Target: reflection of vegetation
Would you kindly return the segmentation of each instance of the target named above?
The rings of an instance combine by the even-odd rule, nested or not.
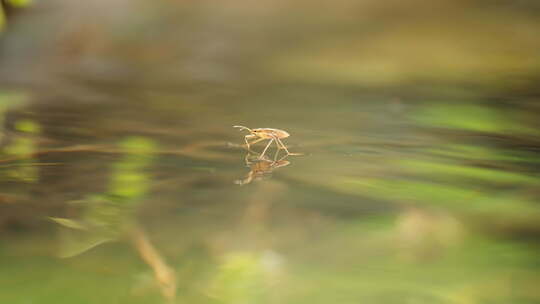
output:
[[[148,192],[149,178],[144,171],[150,163],[152,159],[152,155],[157,150],[152,142],[144,138],[135,137],[127,139],[120,144],[121,148],[127,152],[124,157],[113,165],[113,171],[108,193],[111,197],[128,202],[135,199],[139,199]]]
[[[23,7],[27,6],[31,4],[33,0],[5,0],[5,2],[15,7]]]
[[[337,221],[334,232],[317,236],[316,241],[302,240],[294,246],[295,250],[287,253],[289,265],[286,284],[271,286],[266,285],[263,263],[257,254],[241,252],[225,256],[222,265],[210,279],[209,298],[199,294],[193,295],[191,290],[184,291],[191,297],[181,294],[176,303],[265,303],[282,304],[373,303],[394,304],[407,302],[460,304],[467,303],[538,303],[540,296],[537,290],[540,279],[536,266],[538,246],[504,239],[494,239],[478,236],[470,236],[436,259],[402,259],[401,248],[393,249],[392,238],[386,238],[395,228],[391,222],[385,223],[375,219],[353,222]],[[78,263],[65,264],[38,254],[21,259],[13,259],[12,255],[29,248],[20,241],[14,240],[12,244],[0,252],[0,259],[12,261],[3,265],[1,277],[5,292],[0,293],[0,302],[5,303],[14,303],[22,298],[42,303],[58,303],[58,299],[89,301],[106,304],[121,303],[158,303],[159,299],[150,294],[127,295],[134,280],[140,278],[140,269],[133,255],[120,248],[111,247],[99,254],[86,256]],[[208,258],[196,251],[187,256],[181,256],[189,263],[209,264]],[[201,277],[196,275],[205,270],[197,269],[188,280],[195,290],[201,283]],[[34,278],[22,286],[19,282],[27,280],[30,274]],[[271,292],[280,295],[275,299],[266,296]],[[32,269],[25,268],[30,262]]]
[[[459,212],[490,215],[502,217],[515,217],[533,220],[540,215],[535,201],[511,193],[494,196],[492,192],[486,190],[476,189],[464,186],[452,185],[438,183],[407,180],[388,180],[366,179],[349,179],[342,182],[335,187],[346,192],[376,199],[382,199],[426,206],[438,206]]]
[[[431,126],[435,126],[451,128],[456,128],[474,131],[495,132],[506,129],[503,123],[504,115],[498,112],[497,109],[476,105],[443,104],[437,103],[432,105],[426,105],[422,112],[417,114],[416,119],[419,122]]]
[[[16,167],[7,168],[4,173],[8,179],[30,182],[35,182],[38,178],[38,167],[36,166],[32,156],[36,151],[36,137],[40,132],[40,126],[32,120],[23,119],[15,122],[15,129],[18,133],[10,139],[10,143],[5,146],[3,153],[6,157],[12,157],[20,159],[10,165],[14,166]]]
[[[456,129],[485,132],[512,133],[522,133],[537,134],[537,130],[526,126],[524,121],[518,119],[520,113],[513,109],[500,109],[478,104],[454,104],[434,103],[424,105],[413,117],[414,120],[423,125],[434,127]]]
[[[510,172],[493,169],[468,166],[463,165],[430,161],[408,160],[404,160],[400,162],[404,169],[414,174],[418,174],[430,178],[439,178],[458,182],[461,181],[474,180],[477,185],[487,184],[496,185],[510,185],[514,184],[527,185],[536,185],[540,184],[540,179],[536,177],[524,175],[524,174]]]
[[[463,237],[463,228],[461,224],[458,220],[448,213],[440,211],[436,212],[428,209],[412,208],[407,208],[396,220],[396,239],[401,251],[400,256],[410,260],[423,261],[438,258],[442,255],[446,254],[449,250],[460,245]]]
[[[328,235],[319,235],[316,242],[310,243],[294,263],[288,286],[296,286],[285,303],[328,303],[336,300],[338,294],[341,303],[402,303],[408,301],[422,303],[482,303],[482,299],[504,299],[509,302],[518,295],[505,288],[490,294],[492,284],[503,285],[509,282],[508,273],[500,270],[521,269],[512,280],[516,279],[523,283],[532,280],[518,292],[520,297],[538,301],[539,293],[531,293],[532,282],[539,282],[540,278],[533,269],[526,269],[537,255],[524,245],[517,242],[491,239],[480,236],[464,235],[461,225],[447,213],[427,211],[420,209],[408,209],[395,218],[371,217],[358,221],[340,221]],[[464,302],[466,297],[470,302]]]
[[[219,273],[216,276],[210,288],[210,294],[218,300],[218,303],[230,304],[243,303],[262,303],[262,294],[265,289],[263,283],[264,273],[260,258],[251,253],[236,253],[225,257],[225,262],[221,265]]]
[[[25,93],[15,92],[8,93],[4,92],[0,92],[0,138],[4,138],[4,121],[7,110],[12,108],[21,106],[27,102],[28,97]]]
[[[148,175],[144,172],[150,163],[155,152],[154,144],[148,139],[137,137],[132,137],[121,142],[120,146],[126,154],[114,164],[109,189],[106,193],[92,195],[81,201],[76,202],[72,204],[81,205],[84,210],[81,220],[75,220],[64,218],[50,218],[55,222],[70,229],[64,233],[63,251],[61,256],[68,257],[79,254],[104,242],[115,240],[127,233],[133,241],[134,245],[144,260],[154,271],[156,279],[159,283],[164,296],[170,299],[175,298],[176,286],[175,275],[149,240],[144,231],[135,222],[134,217],[139,203],[147,192],[150,181]],[[79,231],[84,233],[72,234],[73,231]]]
[[[149,179],[144,171],[149,164],[155,149],[152,142],[143,138],[128,138],[119,144],[126,153],[119,161],[114,164],[109,189],[106,193],[89,195],[85,199],[73,202],[73,206],[79,206],[84,210],[80,220],[62,219],[53,219],[58,223],[71,228],[84,228],[88,233],[82,235],[70,236],[70,240],[64,243],[64,251],[61,256],[71,256],[79,254],[101,243],[116,239],[128,229],[139,203],[147,192]]]
[[[454,144],[450,143],[450,144],[441,145],[436,147],[425,149],[426,152],[439,156],[468,160],[479,160],[491,162],[513,162],[536,163],[540,163],[540,159],[536,157],[533,151],[520,151],[513,149],[506,149],[491,147],[483,147],[478,145],[464,144]]]
[[[3,4],[9,5],[15,8],[20,7],[25,7],[31,4],[32,0],[3,0],[0,4],[0,31],[3,29],[6,23],[6,18],[4,10]]]

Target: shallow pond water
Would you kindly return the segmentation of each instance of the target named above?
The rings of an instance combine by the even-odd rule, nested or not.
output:
[[[304,12],[301,5],[276,2],[259,7],[241,1],[226,5],[209,2],[182,4],[106,4],[96,1],[95,8],[111,7],[104,16],[83,17],[87,8],[54,0],[55,6],[38,5],[14,19],[2,46],[0,110],[3,123],[0,168],[0,303],[439,303],[539,303],[540,137],[538,91],[533,85],[539,56],[522,61],[530,51],[476,38],[511,25],[523,30],[512,38],[537,50],[539,43],[525,32],[534,30],[538,23],[527,14],[527,7],[474,7],[442,1],[435,7],[451,14],[463,24],[479,16],[487,23],[473,28],[439,26],[437,22],[453,22],[433,16],[418,22],[426,12],[402,9],[403,15],[393,16],[391,7],[344,2],[339,6]],[[283,141],[298,156],[274,155],[274,145],[262,160],[242,147],[246,133],[231,126],[282,128],[292,135]],[[64,29],[54,17],[68,12],[74,13]],[[47,41],[44,24],[57,31],[52,43]],[[397,28],[378,19],[405,22],[409,29]],[[481,49],[491,43],[495,50],[487,55]],[[261,141],[252,148],[259,153],[266,146]],[[405,48],[404,42],[418,43]]]

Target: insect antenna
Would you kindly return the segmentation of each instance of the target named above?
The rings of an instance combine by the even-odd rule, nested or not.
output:
[[[236,125],[232,127],[235,128],[239,128],[241,132],[243,129],[244,131],[244,129],[249,131],[250,133],[254,133],[253,132],[250,128],[243,126]]]

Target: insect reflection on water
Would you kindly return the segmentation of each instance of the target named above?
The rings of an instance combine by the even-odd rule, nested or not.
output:
[[[236,180],[235,183],[239,185],[249,184],[254,180],[259,180],[265,177],[270,176],[274,169],[275,169],[287,166],[291,163],[284,159],[289,155],[286,155],[282,158],[278,160],[271,160],[266,157],[261,158],[257,158],[254,160],[250,160],[250,154],[248,153],[245,158],[246,166],[250,167],[250,171],[244,179],[240,180]]]

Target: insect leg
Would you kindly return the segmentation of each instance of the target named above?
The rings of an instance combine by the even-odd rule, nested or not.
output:
[[[244,139],[245,139],[246,144],[248,152],[250,149],[250,145],[248,141],[248,137],[251,135],[246,135]]]
[[[286,151],[287,155],[294,155],[292,156],[297,155],[295,156],[300,155],[304,155],[301,153],[290,153],[286,147],[283,143],[279,138],[276,138],[276,141],[280,143],[281,147]]]
[[[260,138],[250,143],[249,140],[250,139],[251,139],[255,137],[256,139],[256,136],[251,134],[249,134],[244,137],[246,144],[247,150],[250,151],[251,151],[250,146],[251,145],[261,140]]]
[[[278,145],[278,149],[284,149],[289,156],[291,154],[283,143],[280,139],[276,137],[276,144]]]
[[[276,142],[276,146],[277,146],[276,152],[274,156],[274,161],[276,161],[278,154],[279,156],[279,152],[281,149],[280,142],[278,142],[279,140],[280,139],[276,136],[272,136],[272,139]]]
[[[248,144],[252,145],[261,141],[265,139],[266,138],[259,138],[250,143]]]
[[[274,157],[274,162],[278,161],[277,160],[278,155],[279,156],[280,149],[279,148],[277,149],[276,150]]]
[[[267,145],[259,157],[259,159],[262,159],[265,153],[274,140],[274,138],[271,138]]]

